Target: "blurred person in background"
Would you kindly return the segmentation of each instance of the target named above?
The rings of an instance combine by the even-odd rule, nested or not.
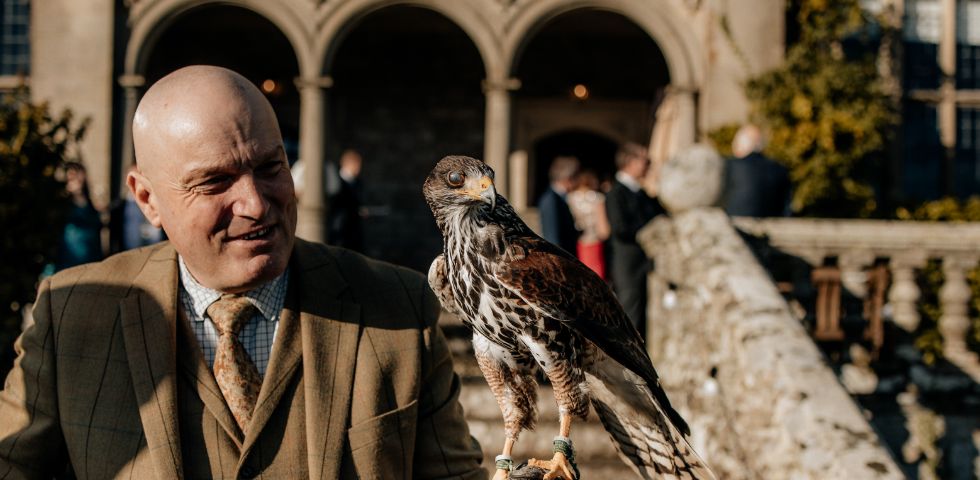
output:
[[[787,216],[790,211],[791,185],[787,168],[762,154],[765,144],[761,130],[755,125],[748,124],[738,130],[732,142],[733,158],[726,163],[726,182],[723,203],[726,212],[732,216],[771,217]]]
[[[560,247],[570,253],[575,254],[577,247],[577,243],[580,232],[576,227],[575,221],[567,201],[568,194],[576,188],[576,182],[580,164],[578,158],[567,156],[559,156],[554,159],[549,169],[549,188],[539,197],[538,204],[542,235],[544,239]]]
[[[579,260],[595,272],[602,278],[606,279],[606,266],[604,248],[604,242],[609,237],[610,229],[605,208],[605,195],[600,190],[600,182],[595,172],[591,170],[584,170],[579,174],[578,187],[568,194],[568,203],[576,223],[577,228],[582,232],[578,239],[576,252]]]
[[[83,164],[75,162],[69,162],[65,164],[66,188],[70,198],[69,210],[59,247],[54,270],[58,271],[78,265],[101,260],[103,256],[101,240],[101,230],[103,226],[100,214],[92,204],[87,178],[87,173]]]
[[[327,209],[327,243],[360,252],[364,251],[363,236],[363,186],[360,178],[363,164],[363,159],[357,151],[352,149],[347,149],[341,155],[339,163],[339,187],[329,195]]]
[[[610,227],[611,251],[610,274],[617,297],[630,319],[642,335],[645,331],[645,323],[647,299],[647,276],[652,268],[652,262],[646,255],[636,240],[637,232],[656,216],[666,212],[658,200],[649,196],[642,186],[651,164],[647,148],[635,143],[626,143],[617,151],[615,159],[618,170],[612,187],[606,196],[606,211]]]

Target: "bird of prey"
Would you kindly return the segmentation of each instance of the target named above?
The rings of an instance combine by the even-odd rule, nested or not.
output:
[[[445,309],[460,316],[473,333],[473,345],[478,363],[502,411],[506,436],[495,479],[506,479],[512,448],[522,430],[535,426],[537,389],[535,373],[540,368],[552,384],[560,415],[559,433],[545,479],[559,478],[573,479],[569,435],[573,417],[585,418],[591,404],[625,462],[643,478],[715,478],[687,441],[688,426],[670,404],[639,335],[606,283],[570,254],[538,237],[517,215],[505,199],[493,188],[494,171],[481,160],[460,156],[443,157],[424,182],[423,193],[444,239],[444,251],[433,261],[428,274],[429,283]]]

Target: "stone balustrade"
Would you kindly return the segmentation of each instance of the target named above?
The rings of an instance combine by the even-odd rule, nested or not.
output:
[[[965,275],[980,262],[980,223],[921,222],[870,220],[780,218],[733,218],[735,227],[751,235],[765,238],[772,247],[805,260],[812,266],[822,266],[828,259],[835,258],[841,271],[841,282],[849,292],[859,298],[866,296],[866,270],[878,261],[887,261],[892,280],[887,297],[890,304],[892,322],[910,333],[917,328],[921,320],[917,306],[921,293],[916,281],[916,270],[925,266],[928,260],[940,260],[945,281],[938,294],[942,311],[938,326],[944,340],[944,356],[980,383],[980,364],[976,355],[967,349],[966,339],[970,325],[968,304],[972,295]]]
[[[712,149],[698,145],[669,160],[661,173],[661,200],[671,211],[671,216],[658,218],[639,233],[638,240],[657,265],[649,281],[648,347],[673,404],[692,425],[692,442],[722,479],[778,478],[811,479],[840,478],[857,479],[900,478],[904,477],[862,414],[825,362],[820,351],[794,316],[766,273],[723,212],[713,207],[721,187],[722,160]],[[852,265],[866,261],[869,256],[854,255]],[[856,285],[860,283],[855,275],[843,281]],[[963,293],[955,290],[947,296],[961,298]]]

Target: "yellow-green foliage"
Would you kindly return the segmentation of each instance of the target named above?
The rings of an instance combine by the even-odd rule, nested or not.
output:
[[[921,294],[920,309],[922,320],[915,344],[923,353],[923,359],[930,364],[942,356],[942,337],[937,327],[942,311],[938,298],[938,292],[942,285],[943,275],[939,261],[930,261],[919,276]],[[917,220],[963,222],[980,222],[980,197],[972,197],[963,201],[948,197],[938,200],[927,202],[912,210],[902,208],[897,211],[896,217],[906,220]],[[980,281],[980,268],[975,268],[967,273],[967,280],[972,293],[969,312],[972,323],[971,332],[968,337],[968,344],[973,351],[980,351]]]
[[[870,180],[883,157],[888,134],[896,119],[889,98],[882,92],[873,56],[854,59],[845,57],[842,41],[846,35],[863,30],[865,21],[857,0],[799,0],[800,41],[789,49],[784,66],[748,81],[746,92],[753,106],[753,114],[769,131],[769,143],[765,153],[788,166],[794,187],[792,207],[797,214],[810,216],[849,217],[867,217],[877,208]]]
[[[38,277],[45,264],[51,262],[61,234],[63,218],[67,207],[67,199],[63,183],[56,174],[81,135],[81,129],[72,125],[71,116],[68,112],[56,117],[51,115],[45,105],[33,105],[28,101],[26,92],[20,91],[0,97],[0,259],[0,371],[0,376],[4,375],[10,365],[13,340],[19,331],[21,320],[18,308],[33,300]]]
[[[736,133],[740,126],[740,124],[726,124],[708,133],[708,137],[719,154],[726,157],[733,156],[732,147],[732,142]]]

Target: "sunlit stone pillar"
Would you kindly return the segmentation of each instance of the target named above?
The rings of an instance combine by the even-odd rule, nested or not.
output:
[[[119,76],[118,81],[124,92],[123,105],[122,135],[121,158],[121,167],[120,171],[124,176],[128,169],[135,161],[132,133],[132,124],[135,113],[140,97],[140,91],[145,85],[145,79],[142,75],[130,74]]]
[[[295,81],[300,94],[299,159],[303,161],[305,181],[299,204],[297,235],[307,240],[321,242],[326,240],[324,232],[324,154],[325,100],[324,89],[332,86],[332,79],[328,77],[301,77]]]
[[[496,188],[503,196],[508,196],[509,181],[508,160],[511,107],[510,91],[518,89],[520,85],[520,80],[513,78],[493,80],[488,79],[483,82],[483,90],[486,97],[485,118],[485,140],[484,160],[496,173]]]
[[[913,253],[909,252],[893,256],[890,261],[890,266],[892,278],[892,285],[888,295],[892,310],[892,316],[894,323],[904,330],[910,332],[915,331],[919,324],[921,318],[917,306],[921,293],[915,278],[916,269],[922,267],[927,259],[923,253]]]
[[[971,291],[966,279],[966,271],[977,265],[977,258],[973,256],[963,256],[952,255],[942,258],[942,268],[944,275],[944,282],[939,291],[939,297],[942,309],[942,314],[939,320],[939,328],[944,340],[944,353],[948,356],[959,354],[967,351],[966,344],[966,336],[970,323],[968,303],[971,297]]]
[[[677,108],[677,123],[674,129],[675,139],[674,152],[682,150],[696,142],[698,133],[697,119],[697,104],[695,96],[696,92],[693,88],[681,87],[677,87],[670,90],[675,99]]]

